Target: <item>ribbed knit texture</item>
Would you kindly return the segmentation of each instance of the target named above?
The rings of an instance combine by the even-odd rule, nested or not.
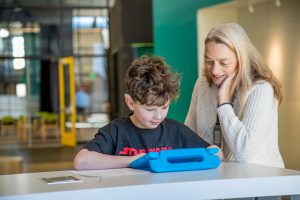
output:
[[[221,106],[217,108],[218,103],[217,98],[218,88],[214,86],[209,87],[205,77],[201,77],[197,81],[195,85],[189,110],[185,123],[189,127],[193,130],[208,142],[212,144],[213,133],[213,129],[216,122],[217,114],[218,113],[223,135],[225,141],[224,150],[225,160],[234,160],[238,162],[245,162],[265,165],[277,167],[285,167],[279,150],[278,141],[278,104],[277,100],[274,96],[274,92],[271,84],[267,82],[259,82],[254,85],[248,93],[246,99],[246,103],[241,120],[238,116],[239,106],[236,100],[233,107],[229,104]]]

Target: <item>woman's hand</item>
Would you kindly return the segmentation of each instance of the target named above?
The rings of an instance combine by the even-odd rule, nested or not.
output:
[[[234,72],[224,80],[219,89],[218,93],[218,97],[219,105],[225,103],[229,103],[231,102],[230,89],[232,88],[237,72],[236,70],[235,72]]]

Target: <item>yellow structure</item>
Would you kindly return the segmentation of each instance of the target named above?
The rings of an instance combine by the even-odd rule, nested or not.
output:
[[[59,60],[59,88],[60,118],[61,140],[62,144],[66,146],[76,146],[76,132],[75,125],[76,119],[75,96],[75,92],[74,69],[74,61],[73,57],[66,57]]]

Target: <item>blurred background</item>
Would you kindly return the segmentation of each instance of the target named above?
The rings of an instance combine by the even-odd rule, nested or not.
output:
[[[127,116],[129,112],[124,102],[124,74],[132,60],[142,55],[158,55],[164,57],[174,70],[182,73],[181,94],[177,102],[171,105],[168,117],[183,122],[187,113],[194,84],[200,74],[203,62],[203,41],[209,29],[214,25],[221,22],[236,22],[242,25],[257,48],[282,84],[285,98],[279,112],[279,137],[280,149],[287,168],[300,170],[300,149],[297,145],[300,141],[300,134],[297,124],[300,118],[300,90],[296,88],[300,83],[300,44],[299,36],[300,30],[299,16],[300,2],[296,0],[179,0],[170,1],[166,0],[50,0],[0,0],[0,174],[46,171],[72,169],[72,161],[77,152],[85,143],[93,138],[98,129],[117,117]]]

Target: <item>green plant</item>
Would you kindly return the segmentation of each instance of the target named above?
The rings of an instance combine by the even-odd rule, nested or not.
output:
[[[56,113],[43,112],[39,112],[37,113],[40,118],[42,118],[46,124],[53,124],[57,123],[57,118],[58,118]]]
[[[25,115],[20,115],[18,119],[21,121],[25,121],[26,119]]]
[[[5,125],[10,125],[14,124],[15,119],[10,115],[6,115],[8,116],[4,116],[2,119],[2,124]]]

